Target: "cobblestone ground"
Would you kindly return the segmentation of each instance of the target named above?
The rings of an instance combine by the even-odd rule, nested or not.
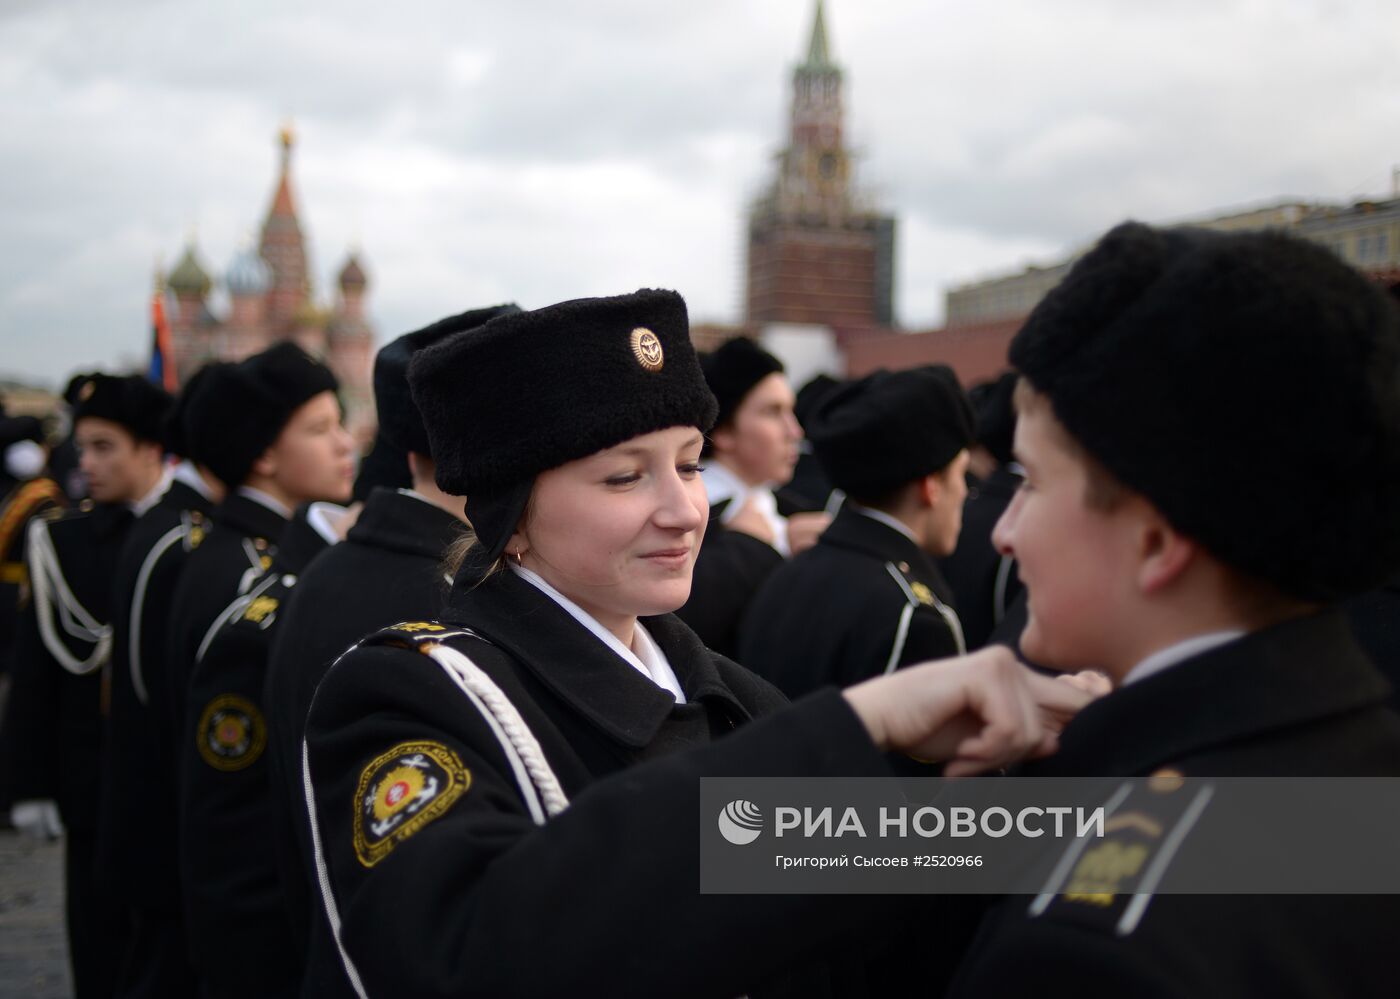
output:
[[[63,856],[61,843],[37,844],[6,828],[0,831],[0,997],[7,999],[69,999],[71,991],[63,917]]]

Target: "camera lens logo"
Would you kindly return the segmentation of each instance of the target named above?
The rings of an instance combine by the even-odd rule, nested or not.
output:
[[[731,802],[721,811],[718,821],[719,829],[726,840],[735,845],[746,845],[754,841],[762,832],[763,818],[761,810],[752,802],[740,799]]]

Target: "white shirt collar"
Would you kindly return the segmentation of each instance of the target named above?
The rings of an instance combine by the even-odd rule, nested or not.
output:
[[[237,488],[237,493],[246,497],[274,512],[285,519],[291,519],[294,512],[278,500],[263,491],[244,485]]]
[[[511,570],[546,594],[620,657],[649,680],[673,695],[678,703],[686,703],[685,695],[665,655],[640,622],[636,623],[634,633],[634,649],[629,649],[614,635],[583,609],[561,593],[535,572],[521,566],[511,565]]]
[[[909,527],[897,518],[883,511],[865,507],[847,499],[845,505],[855,512],[885,525],[905,536],[918,547],[918,539]]]
[[[774,534],[773,546],[786,558],[790,553],[787,526],[787,521],[778,513],[776,498],[771,489],[764,487],[752,487],[743,482],[735,473],[717,460],[713,460],[702,470],[701,477],[706,489],[708,502],[713,506],[728,499],[729,503],[719,519],[723,525],[735,519],[748,501],[767,521]]]
[[[332,517],[337,520],[347,512],[346,507],[327,502],[317,502],[308,507],[306,521],[325,540],[328,545],[336,545],[341,539],[340,533],[332,523]]]
[[[130,504],[130,508],[135,517],[141,517],[158,503],[168,489],[174,477],[174,470],[167,467],[154,487],[146,494],[136,501]]]
[[[1227,629],[1194,636],[1154,652],[1136,664],[1124,677],[1119,686],[1126,686],[1167,669],[1244,636],[1246,632],[1242,629]]]
[[[187,460],[182,460],[175,467],[173,475],[174,479],[183,483],[196,491],[207,500],[213,501],[212,491],[208,483],[199,472],[193,463]]]

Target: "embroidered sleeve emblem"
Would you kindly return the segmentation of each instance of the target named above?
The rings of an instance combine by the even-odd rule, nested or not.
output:
[[[224,694],[213,699],[204,709],[197,730],[197,748],[202,759],[210,766],[218,770],[228,772],[244,769],[259,758],[266,746],[266,725],[258,708],[250,701],[235,694]]]
[[[448,810],[470,785],[470,775],[457,753],[441,743],[428,741],[413,741],[398,744],[372,761],[363,771],[357,787],[353,838],[357,857],[364,866],[372,867],[390,853],[395,847]]]

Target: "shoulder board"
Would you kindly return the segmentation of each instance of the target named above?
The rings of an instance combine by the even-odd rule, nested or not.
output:
[[[0,516],[0,552],[8,551],[20,532],[24,523],[37,513],[50,519],[61,515],[64,497],[56,483],[46,478],[37,478],[25,482],[12,491]],[[38,509],[46,504],[46,509]]]
[[[200,545],[213,526],[205,516],[198,510],[187,510],[182,513],[183,537],[183,546],[187,552],[192,551]]]
[[[1032,901],[1028,915],[1079,925],[1124,938],[1136,929],[1171,862],[1213,795],[1211,783],[1187,780],[1178,770],[1162,769],[1145,779],[1123,784],[1107,805],[1103,836],[1077,839],[1061,858],[1043,892]]]
[[[464,637],[478,637],[475,633],[467,629],[457,628],[434,622],[419,621],[400,623],[374,633],[361,640],[357,645],[363,647],[385,645],[420,650],[432,645],[440,644],[449,639]]]
[[[900,589],[908,603],[913,606],[931,606],[935,605],[935,598],[931,590],[926,584],[909,578],[909,568],[907,563],[886,562],[885,567],[888,574]]]

